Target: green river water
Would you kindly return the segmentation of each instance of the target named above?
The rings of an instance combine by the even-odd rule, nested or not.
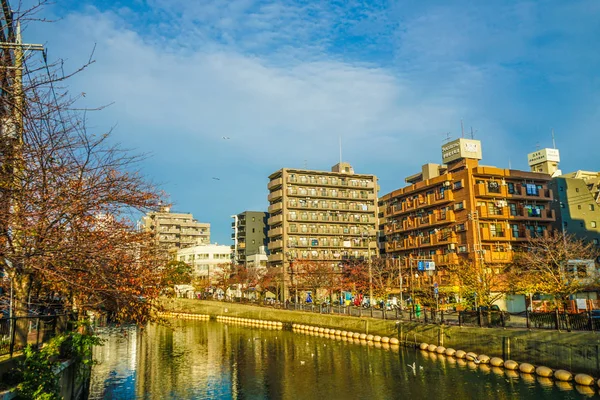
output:
[[[90,398],[97,399],[374,399],[570,399],[598,396],[595,389],[580,387],[569,383],[563,384],[516,373],[509,374],[503,370],[433,355],[413,349],[383,347],[370,344],[255,327],[232,325],[211,321],[187,321],[173,320],[171,327],[151,325],[142,331],[132,328],[104,332],[105,344],[95,349],[95,357],[99,363],[93,368]]]

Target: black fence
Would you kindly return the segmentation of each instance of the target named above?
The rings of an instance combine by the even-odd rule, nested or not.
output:
[[[250,302],[250,304],[293,311],[314,312],[312,313],[345,315],[359,317],[366,317],[448,325],[490,327],[539,329],[573,331],[600,331],[600,310],[594,310],[577,313],[569,313],[557,310],[550,312],[532,312],[510,313],[503,311],[489,311],[484,309],[469,311],[457,311],[453,309],[448,309],[413,306],[402,309],[398,307],[385,307],[381,308],[339,305],[289,302],[285,304],[277,301],[270,300],[268,301]],[[228,300],[232,302],[240,302],[233,300]]]
[[[0,356],[9,355],[11,356],[16,352],[21,350],[28,345],[32,345],[38,347],[60,333],[66,331],[72,316],[66,315],[45,315],[5,318],[0,318]]]

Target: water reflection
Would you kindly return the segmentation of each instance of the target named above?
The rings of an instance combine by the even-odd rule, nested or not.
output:
[[[401,398],[451,400],[478,398],[513,399],[520,398],[551,399],[582,398],[590,395],[589,390],[571,385],[557,385],[552,382],[542,382],[494,367],[479,367],[473,363],[424,352],[356,340],[337,340],[329,336],[309,335],[252,327],[200,321],[173,321],[173,328],[151,325],[141,333],[132,328],[122,334],[108,332],[106,345],[98,348],[95,355],[99,362],[92,374],[91,399],[301,399],[310,398],[333,399],[388,399]],[[415,362],[415,370],[407,366]]]

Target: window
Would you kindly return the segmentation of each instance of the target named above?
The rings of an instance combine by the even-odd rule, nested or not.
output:
[[[255,233],[255,228],[252,228],[252,233]]]
[[[589,204],[589,209],[590,211],[594,211],[594,205],[593,204]]]
[[[516,203],[509,203],[509,208],[511,217],[512,216],[517,216],[518,212],[517,211],[517,207]]]
[[[515,192],[515,188],[514,183],[510,182],[506,184],[508,185],[507,186],[508,190],[507,188],[509,194],[514,194]]]
[[[454,186],[453,184],[454,189],[459,189],[463,187],[462,182],[463,181],[458,181],[454,182]]]
[[[581,205],[578,205],[578,209],[581,210],[582,209]]]
[[[559,191],[563,192],[564,191],[564,187],[560,186],[559,189]]]
[[[520,237],[519,232],[519,228],[517,224],[511,224],[511,230],[513,238],[518,238]]]
[[[595,245],[599,245],[600,244],[600,240],[598,238],[594,238],[593,240],[593,244]]]
[[[255,217],[252,217],[252,221],[254,222],[255,221]]]
[[[455,203],[454,206],[454,210],[460,210],[464,209],[464,203],[462,202],[458,202],[460,203]]]
[[[488,192],[493,193],[500,193],[500,186],[498,182],[494,181],[489,181],[488,184]]]
[[[461,253],[466,253],[467,251],[467,246],[463,245],[462,246],[458,246],[458,252]]]
[[[539,191],[538,186],[537,186],[534,184],[526,184],[526,194],[529,196],[537,196],[539,195]]]
[[[596,221],[591,221],[590,224],[592,228],[596,228],[597,226]]]
[[[579,192],[579,188],[574,189],[577,191],[575,192]]]

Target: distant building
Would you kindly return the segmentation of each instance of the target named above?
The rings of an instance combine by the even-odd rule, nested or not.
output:
[[[267,223],[268,215],[266,212],[246,211],[231,217],[235,220],[232,223],[232,238],[234,243],[231,247],[233,251],[232,255],[234,264],[246,265],[249,256],[259,253],[261,247],[265,247],[268,245],[267,236]]]
[[[409,185],[380,197],[380,228],[384,237],[384,253],[389,257],[399,259],[406,271],[411,269],[420,277],[413,283],[420,286],[423,280],[436,282],[443,286],[453,284],[446,267],[464,262],[478,262],[494,265],[508,264],[512,261],[515,249],[532,237],[547,235],[556,219],[551,206],[554,199],[548,185],[550,180],[549,166],[543,166],[545,173],[529,172],[479,165],[482,154],[480,141],[462,138],[442,145],[442,164],[425,164],[421,172],[405,179]],[[431,279],[418,269],[435,268]],[[407,284],[413,282],[414,274]]]
[[[249,270],[253,268],[258,269],[266,269],[268,263],[268,259],[267,250],[265,246],[261,246],[258,251],[258,252],[248,256],[246,259],[246,265]]]
[[[567,174],[553,178],[552,183],[552,187],[557,200],[553,205],[557,215],[556,228],[574,236],[579,239],[595,243],[600,246],[600,199],[598,191],[600,180],[600,173],[581,171]]]
[[[149,212],[142,219],[142,227],[145,231],[154,233],[160,245],[167,249],[178,249],[197,245],[210,243],[210,223],[201,223],[194,219],[192,214],[188,213],[175,213],[170,211],[170,206],[162,206],[159,212]]]
[[[185,262],[193,267],[193,276],[206,279],[212,283],[219,279],[225,266],[231,266],[231,250],[230,246],[214,244],[204,244],[185,248],[177,250],[176,260]]]

